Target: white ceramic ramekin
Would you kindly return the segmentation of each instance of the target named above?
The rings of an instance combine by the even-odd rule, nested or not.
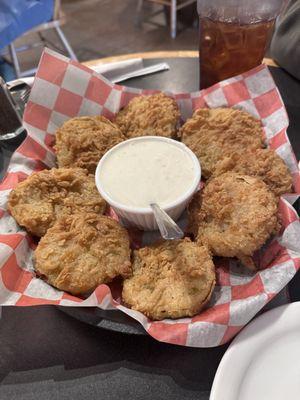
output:
[[[99,178],[100,176],[100,170],[106,159],[114,150],[125,145],[129,142],[136,141],[158,140],[157,141],[171,142],[188,153],[194,164],[195,177],[189,189],[175,201],[169,204],[163,208],[173,220],[177,220],[185,209],[199,185],[201,177],[201,168],[198,160],[194,153],[185,145],[182,143],[168,138],[157,136],[143,136],[124,141],[110,149],[100,160],[96,169],[95,178],[96,187],[101,195],[114,210],[121,219],[125,226],[132,226],[144,230],[149,231],[158,229],[153,213],[150,207],[143,207],[127,206],[120,203],[111,198],[104,189]]]

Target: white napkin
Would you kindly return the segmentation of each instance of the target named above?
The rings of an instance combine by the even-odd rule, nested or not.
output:
[[[120,82],[130,78],[145,75],[159,71],[167,70],[170,68],[168,64],[164,62],[153,65],[148,67],[144,67],[143,60],[142,58],[136,58],[134,59],[126,60],[105,64],[101,64],[90,68],[101,74],[107,79],[114,83]]]
[[[169,65],[165,62],[156,64],[148,67],[144,67],[143,61],[142,57],[133,59],[96,65],[90,68],[97,72],[101,74],[107,79],[114,83],[120,82],[130,78],[150,74],[156,72],[170,69]],[[7,83],[13,86],[15,82],[24,82],[31,86],[33,83],[34,77],[25,77]]]

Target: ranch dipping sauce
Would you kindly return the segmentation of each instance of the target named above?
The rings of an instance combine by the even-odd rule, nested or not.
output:
[[[183,145],[173,140],[157,137],[145,137],[134,139],[123,142],[112,149],[102,158],[96,172],[97,176],[96,181],[101,182],[101,188],[112,200],[123,206],[127,207],[150,208],[149,205],[154,202],[165,208],[175,202],[187,193],[195,183],[197,176],[195,161],[191,152]]]

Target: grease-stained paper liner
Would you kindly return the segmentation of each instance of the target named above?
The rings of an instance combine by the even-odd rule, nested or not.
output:
[[[292,279],[300,265],[300,225],[298,215],[291,205],[300,195],[300,176],[296,160],[286,134],[288,119],[282,100],[267,67],[262,65],[248,72],[217,84],[210,88],[200,92],[175,94],[167,93],[177,101],[180,108],[183,121],[197,108],[227,106],[244,109],[261,120],[269,147],[273,148],[285,161],[293,176],[295,194],[282,197],[280,201],[280,211],[283,223],[282,233],[270,241],[260,252],[259,257],[261,270],[253,274],[230,259],[217,259],[217,284],[208,308],[195,317],[155,322],[151,321],[141,314],[125,307],[119,303],[119,298],[113,299],[110,289],[107,285],[101,285],[85,300],[55,289],[35,276],[32,265],[32,257],[35,244],[29,234],[19,227],[7,211],[7,200],[10,190],[34,171],[55,166],[55,156],[51,147],[56,129],[65,121],[75,116],[101,114],[110,118],[136,95],[153,93],[153,92],[114,85],[90,69],[46,48],[42,56],[24,117],[24,125],[29,135],[12,156],[7,175],[0,186],[0,305],[10,305],[23,306],[49,304],[64,306],[93,306],[105,309],[119,309],[139,321],[150,335],[160,341],[188,346],[201,347],[217,346],[228,341],[269,301]],[[148,242],[151,236],[134,231],[133,238],[135,246]]]

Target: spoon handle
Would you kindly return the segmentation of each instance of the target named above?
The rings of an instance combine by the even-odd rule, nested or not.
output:
[[[151,203],[150,205],[153,211],[160,232],[162,237],[167,240],[181,239],[184,235],[183,231],[180,228],[159,205],[155,203]]]

